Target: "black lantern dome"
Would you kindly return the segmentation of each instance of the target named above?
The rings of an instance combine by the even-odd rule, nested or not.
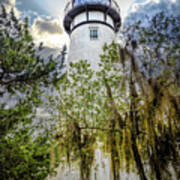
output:
[[[114,30],[117,33],[121,25],[120,10],[118,5],[116,1],[114,0],[69,0],[69,1],[66,6],[65,10],[64,27],[67,33],[68,31],[69,35],[72,31],[81,25],[89,23],[100,23],[108,26]],[[102,12],[104,15],[104,19],[103,21],[95,20],[90,20],[89,17],[88,13],[94,11]],[[72,26],[74,18],[80,14],[86,12],[87,16],[86,20],[74,26]],[[107,21],[106,23],[106,18],[107,16],[111,17],[111,18],[113,21],[113,25],[110,25]]]

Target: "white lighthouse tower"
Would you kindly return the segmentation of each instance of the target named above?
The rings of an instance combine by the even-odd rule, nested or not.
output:
[[[69,0],[66,6],[65,10],[64,27],[66,31],[70,37],[70,44],[68,60],[73,62],[80,60],[87,60],[93,66],[97,66],[98,61],[99,59],[99,55],[102,54],[102,48],[105,43],[109,44],[114,40],[119,29],[121,24],[120,11],[119,7],[115,0]]]

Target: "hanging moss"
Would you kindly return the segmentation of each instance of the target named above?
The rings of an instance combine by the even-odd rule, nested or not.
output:
[[[168,169],[169,165],[172,166],[178,177],[179,171],[178,155],[176,145],[179,133],[179,103],[177,95],[172,94],[172,87],[167,85],[163,76],[156,78],[146,78],[138,67],[133,53],[125,49],[123,57],[128,59],[131,65],[124,58],[122,62],[119,59],[117,45],[114,43],[106,48],[106,52],[102,57],[101,65],[102,69],[96,74],[96,78],[93,79],[93,72],[88,70],[88,64],[81,62],[76,64],[72,64],[72,68],[71,80],[66,80],[61,90],[61,96],[59,108],[60,118],[60,125],[59,130],[60,134],[57,140],[59,146],[60,156],[51,157],[62,160],[65,156],[68,163],[72,163],[76,162],[80,171],[81,180],[90,180],[91,169],[93,165],[96,147],[96,143],[100,141],[102,144],[102,151],[108,154],[111,160],[111,169],[114,180],[120,180],[120,171],[132,172],[136,172],[139,176],[141,180],[154,179],[162,179],[171,178],[171,173]],[[123,65],[123,76],[121,69]],[[151,167],[150,170],[145,167]],[[123,84],[123,87],[119,86]]]

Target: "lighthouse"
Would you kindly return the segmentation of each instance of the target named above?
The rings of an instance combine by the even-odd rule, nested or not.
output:
[[[115,0],[69,0],[66,5],[65,10],[64,27],[65,31],[69,34],[70,38],[70,42],[69,53],[68,58],[69,62],[75,62],[81,60],[88,60],[92,67],[97,66],[100,58],[98,57],[103,53],[102,48],[105,43],[109,44],[115,40],[117,32],[118,32],[121,25],[120,10],[118,5]]]

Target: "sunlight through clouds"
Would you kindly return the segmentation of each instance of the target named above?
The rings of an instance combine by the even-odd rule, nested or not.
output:
[[[47,20],[46,18],[38,17],[35,19],[31,29],[31,31],[36,43],[40,43],[42,41],[44,45],[50,48],[62,48],[63,45],[69,43],[69,39],[68,35],[64,32],[63,27],[64,10],[65,4],[65,0],[41,0],[35,1],[37,0],[32,0],[33,2],[49,13],[49,16],[51,16],[51,20]]]
[[[32,26],[31,31],[36,43],[40,43],[42,41],[45,46],[52,48],[61,48],[63,45],[68,43],[68,37],[65,33],[60,24],[60,23],[59,19],[48,20],[37,17],[39,18],[35,19],[34,23]]]

